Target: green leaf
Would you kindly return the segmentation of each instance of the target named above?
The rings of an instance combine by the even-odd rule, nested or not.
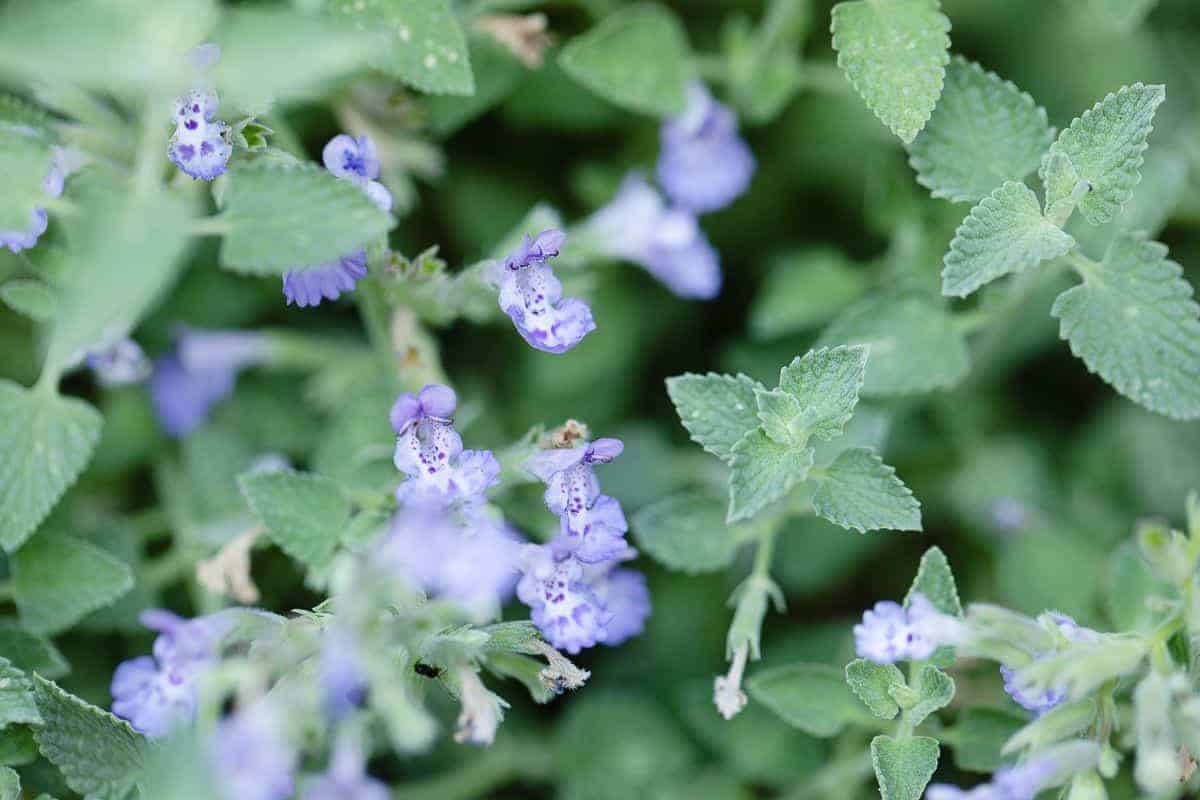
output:
[[[83,401],[37,390],[28,390],[14,383],[0,380],[0,544],[9,554],[20,547],[85,467],[98,440],[102,422],[101,414]]]
[[[222,264],[236,270],[258,274],[279,274],[301,265],[312,265],[337,260],[387,233],[395,225],[391,215],[375,206],[362,190],[350,181],[339,180],[322,167],[308,163],[289,166],[261,162],[232,168],[229,172],[221,218],[228,226],[221,252]]]
[[[641,549],[668,568],[693,574],[724,569],[732,563],[739,542],[726,524],[724,508],[719,501],[704,495],[688,493],[669,497],[638,510],[631,519],[631,526]]]
[[[1135,30],[1143,21],[1148,13],[1158,4],[1158,0],[1082,0],[1084,9],[1107,24],[1115,32],[1127,34]]]
[[[939,746],[937,740],[929,737],[896,738],[889,736],[876,736],[871,743],[872,761],[879,785],[882,800],[920,800],[927,784],[936,769],[939,757]]]
[[[473,33],[469,38],[470,61],[475,74],[475,92],[467,97],[452,95],[428,97],[425,104],[429,116],[429,128],[440,136],[448,136],[496,106],[513,92],[527,72],[519,60],[507,49],[488,36]]]
[[[7,767],[0,767],[0,800],[21,800],[22,796],[20,777],[15,771]]]
[[[981,286],[1006,274],[1021,272],[1044,261],[1067,253],[1075,244],[1074,239],[1044,216],[1033,191],[1022,183],[1011,181],[1003,184],[975,206],[956,232],[944,261],[942,276],[942,293],[949,296],[965,297]]]
[[[30,227],[34,210],[44,196],[43,183],[51,169],[52,153],[49,144],[33,131],[23,127],[0,123],[0,183],[6,188],[0,195],[0,230],[13,231],[24,231]]]
[[[945,86],[938,104],[926,126],[913,143],[910,153],[910,164],[917,173],[917,182],[931,190],[932,196],[958,202],[978,202],[1006,181],[1020,181],[1038,169],[1044,155],[1054,140],[1055,130],[1048,124],[1046,112],[1028,95],[1011,83],[960,56],[955,56],[947,70]]]
[[[921,593],[939,610],[944,613],[957,616],[962,616],[962,607],[960,602],[954,577],[945,554],[939,547],[931,547],[923,555],[915,578],[905,599],[906,607],[915,593]]]
[[[801,418],[793,424],[793,429],[803,430],[808,435],[827,440],[841,435],[857,404],[859,391],[863,384],[868,354],[867,348],[860,346],[840,346],[811,350],[781,369],[779,389],[796,397],[802,407]]]
[[[881,294],[864,299],[847,309],[825,329],[818,341],[819,345],[866,345],[870,354],[861,392],[865,395],[885,395],[908,394],[952,387],[965,378],[970,366],[965,336],[941,303],[916,295],[898,297]]]
[[[1040,175],[1046,189],[1046,209],[1069,198],[1077,180],[1087,181],[1091,188],[1076,205],[1083,217],[1093,225],[1103,224],[1113,218],[1130,199],[1138,182],[1156,109],[1165,99],[1165,87],[1158,85],[1147,86],[1138,83],[1110,94],[1075,120],[1058,137],[1042,162]]]
[[[711,373],[699,375],[689,373],[666,379],[667,390],[683,425],[693,440],[710,453],[728,461],[732,456],[732,447],[761,425],[756,413],[755,389],[761,385],[744,375],[730,376]]]
[[[847,664],[845,672],[846,682],[858,698],[866,705],[873,715],[882,719],[894,719],[901,709],[890,693],[892,687],[906,685],[903,673],[892,664],[879,664],[863,659],[857,659]]]
[[[941,13],[939,0],[856,0],[835,5],[832,15],[833,46],[838,53],[838,64],[877,117],[906,143],[911,143],[929,119],[942,92],[946,65],[949,61],[950,21]]]
[[[361,31],[373,33],[384,39],[386,45],[371,62],[373,66],[415,88],[433,94],[472,95],[476,90],[466,40],[450,3],[445,0],[327,0],[333,17],[348,19]]]
[[[761,428],[749,434],[734,447],[732,452],[730,482],[730,500],[726,521],[730,523],[750,518],[772,503],[782,498],[797,484],[804,481],[813,462],[814,448],[782,445],[769,438]]]
[[[816,514],[842,527],[862,532],[870,530],[921,530],[920,505],[906,485],[897,477],[893,468],[887,465],[871,450],[864,448],[853,448],[843,452],[827,467],[813,476],[819,483],[811,501]]]
[[[807,434],[804,430],[792,428],[801,421],[801,407],[798,399],[792,395],[779,390],[755,389],[755,398],[759,419],[767,436],[781,445],[802,447],[806,444]]]
[[[787,254],[774,260],[750,310],[749,329],[756,339],[772,339],[802,331],[827,321],[865,292],[868,287],[867,272],[853,263],[843,254],[835,250],[822,248],[814,251]]]
[[[124,721],[64,691],[53,683],[35,675],[33,679],[36,702],[44,723],[34,734],[42,755],[60,769],[70,789],[98,800],[123,800],[132,789],[144,758],[145,740]]]
[[[63,274],[71,277],[62,284],[54,325],[50,333],[44,369],[56,375],[90,349],[129,332],[172,282],[188,240],[187,231],[190,209],[182,195],[169,192],[137,193],[113,177],[92,170],[72,179],[70,194],[81,206],[79,213],[63,219],[70,242]]]
[[[36,322],[48,322],[54,315],[57,302],[53,290],[37,279],[13,279],[0,286],[0,298],[12,309]]]
[[[1060,320],[1060,336],[1069,341],[1073,353],[1122,394],[1150,410],[1180,420],[1200,418],[1200,308],[1192,297],[1192,287],[1183,279],[1181,267],[1167,258],[1167,247],[1127,232],[1114,239],[1101,263],[1086,269],[1084,282],[1058,296],[1050,313]]]
[[[789,724],[815,736],[827,738],[837,735],[849,724],[870,724],[870,717],[866,714],[846,683],[842,671],[832,665],[805,663],[797,663],[754,673],[746,682],[746,689],[754,700],[763,704]]]
[[[32,684],[22,671],[14,666],[7,658],[0,657],[0,730],[12,724],[25,724],[40,725],[42,721],[32,694]]]
[[[1004,762],[1001,752],[1006,741],[1027,722],[1026,717],[1003,710],[986,708],[967,708],[959,714],[953,727],[943,733],[943,738],[953,748],[953,759],[956,767],[963,770],[982,773],[992,773],[1002,766]]]
[[[916,673],[913,689],[918,693],[918,702],[905,712],[908,723],[914,728],[919,725],[932,713],[948,705],[953,699],[955,692],[955,684],[952,678],[932,664],[923,664]]]
[[[350,520],[350,503],[338,483],[321,475],[286,471],[243,474],[238,480],[242,492],[254,513],[263,524],[269,537],[288,554],[310,568],[319,568],[329,565],[340,536]]]
[[[34,633],[53,634],[68,628],[90,612],[109,605],[133,587],[133,574],[128,564],[94,545],[71,536],[44,530],[29,540],[12,558],[14,597],[23,625]]]
[[[52,642],[45,638],[30,633],[11,620],[0,620],[0,652],[18,668],[29,673],[35,672],[51,679],[55,679],[64,675],[70,670],[65,659]]]
[[[560,53],[559,64],[569,76],[597,94],[618,105],[633,111],[658,116],[681,114],[685,106],[685,90],[692,77],[689,46],[683,28],[673,13],[656,4],[638,4],[612,13],[590,30],[568,42]]]

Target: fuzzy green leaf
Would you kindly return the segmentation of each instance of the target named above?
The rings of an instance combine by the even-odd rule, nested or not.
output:
[[[53,291],[44,283],[35,279],[13,279],[0,286],[0,299],[12,309],[37,322],[48,322],[54,315],[57,302]]]
[[[350,503],[338,483],[321,475],[286,471],[246,473],[238,478],[241,490],[252,510],[265,527],[268,536],[288,554],[310,568],[320,568],[327,566],[333,555],[340,536],[350,520]]]
[[[845,425],[852,417],[864,379],[869,349],[862,346],[839,346],[811,350],[781,369],[779,389],[796,397],[802,409],[800,418],[792,427],[819,439],[828,440],[841,435]]]
[[[780,444],[773,440],[760,428],[747,435],[732,450],[730,482],[730,501],[726,519],[730,523],[750,518],[774,502],[782,498],[797,484],[805,480],[814,458],[814,448]]]
[[[867,271],[858,267],[843,254],[835,250],[824,249],[786,254],[774,260],[763,284],[757,293],[750,311],[749,327],[756,339],[771,339],[802,331],[827,321],[865,292],[868,287]]]
[[[1005,742],[1028,721],[1025,716],[997,709],[983,708],[967,708],[960,713],[951,729],[944,734],[944,740],[952,746],[954,764],[961,770],[984,773],[994,772],[1004,763],[1001,752]]]
[[[866,705],[873,715],[882,719],[893,719],[901,710],[889,691],[895,686],[905,686],[905,680],[902,672],[892,664],[879,664],[863,659],[856,659],[846,666],[845,674],[847,683],[858,698]]]
[[[12,724],[26,724],[39,725],[42,721],[32,694],[32,684],[26,675],[6,658],[0,656],[0,730]]]
[[[56,679],[66,674],[70,670],[66,660],[50,640],[33,634],[21,627],[13,620],[0,620],[0,652],[18,668],[29,673],[35,672],[50,679]]]
[[[221,252],[222,263],[235,270],[259,274],[280,274],[299,265],[317,264],[337,260],[385,234],[395,224],[391,215],[375,206],[362,190],[350,181],[340,180],[315,164],[284,165],[261,162],[233,168],[229,171],[222,218],[228,226]]]
[[[862,388],[863,395],[885,395],[908,394],[952,387],[965,377],[969,369],[969,354],[964,335],[941,304],[917,295],[898,297],[880,294],[865,299],[850,307],[825,329],[818,341],[818,345],[867,345],[870,355]]]
[[[1075,245],[1074,239],[1044,216],[1033,191],[1022,183],[1011,181],[1003,184],[973,208],[957,231],[944,260],[942,275],[942,290],[944,295],[965,297],[983,285],[1006,274],[1022,272],[1046,260],[1063,255]]]
[[[955,692],[955,684],[952,678],[932,664],[923,664],[916,674],[913,687],[918,696],[917,704],[906,710],[906,718],[914,728],[919,725],[931,714],[949,704],[953,699]]]
[[[1120,393],[1151,410],[1179,420],[1200,418],[1200,309],[1179,265],[1168,259],[1167,247],[1132,234],[1122,234],[1113,241],[1100,265],[1085,272],[1085,282],[1059,295],[1050,312],[1060,320],[1060,336],[1070,342],[1072,352]]]
[[[845,451],[818,474],[813,474],[819,483],[811,501],[816,514],[842,527],[862,532],[884,529],[905,531],[921,529],[920,505],[906,485],[895,474],[895,470],[886,464],[871,450],[864,448],[854,448]]]
[[[683,28],[673,13],[656,4],[639,4],[612,13],[587,32],[569,41],[560,53],[559,64],[568,75],[602,97],[632,111],[658,116],[674,115],[684,111],[686,86],[692,77],[689,46]]]
[[[756,389],[755,396],[759,419],[767,436],[774,441],[783,445],[803,447],[807,439],[807,432],[793,427],[802,421],[802,411],[799,400],[789,393],[777,390]]]
[[[941,13],[939,0],[856,0],[835,5],[832,15],[833,46],[838,53],[838,64],[877,117],[906,143],[911,143],[928,121],[942,92],[946,66],[949,61],[950,21]]]
[[[939,610],[949,615],[962,616],[962,608],[953,574],[943,551],[937,547],[931,547],[923,555],[915,578],[905,599],[906,606],[914,593],[921,593]]]
[[[23,625],[34,633],[53,634],[66,629],[92,611],[109,605],[133,587],[133,574],[128,564],[94,545],[71,536],[49,531],[42,531],[27,542],[12,558],[14,577],[14,597]]]
[[[20,547],[85,467],[98,440],[102,422],[100,414],[84,401],[35,390],[28,390],[14,383],[0,380],[0,546],[10,553]]]
[[[732,563],[738,542],[726,524],[724,508],[720,502],[706,496],[694,494],[681,494],[669,497],[638,510],[631,519],[631,526],[641,549],[668,568],[694,574],[724,569]]]
[[[22,796],[20,777],[15,771],[8,767],[0,767],[0,800],[21,800]]]
[[[823,664],[797,663],[755,673],[746,683],[748,693],[788,723],[814,736],[828,738],[836,735],[849,724],[869,723],[871,719],[864,711],[846,683],[843,674],[835,667]]]
[[[978,202],[1006,181],[1020,181],[1038,169],[1043,156],[1054,140],[1054,129],[1048,124],[1046,112],[1028,95],[1011,83],[960,56],[955,56],[947,70],[945,86],[938,104],[926,126],[913,143],[909,162],[917,174],[917,181],[931,190],[933,196],[957,202]]]
[[[1075,120],[1058,137],[1043,160],[1039,174],[1046,188],[1046,209],[1069,198],[1077,180],[1087,181],[1091,188],[1076,206],[1087,222],[1097,225],[1110,221],[1130,199],[1141,177],[1140,171],[1157,107],[1165,100],[1165,87],[1138,83],[1110,94]]]
[[[0,230],[13,231],[23,231],[29,229],[34,209],[39,205],[38,201],[44,196],[43,185],[52,163],[52,154],[49,144],[34,132],[20,127],[0,123],[0,185],[6,187],[0,195]]]
[[[744,375],[731,376],[712,373],[700,375],[690,373],[666,379],[667,390],[683,425],[693,440],[710,453],[726,460],[731,459],[733,447],[749,433],[759,427],[760,421],[756,413],[755,389],[761,385]]]
[[[929,737],[896,738],[889,736],[876,736],[871,743],[871,754],[882,800],[920,800],[927,784],[936,769],[939,757],[939,746],[937,740]]]

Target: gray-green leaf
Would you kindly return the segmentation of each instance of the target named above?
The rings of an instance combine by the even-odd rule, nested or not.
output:
[[[31,682],[23,672],[15,667],[7,658],[0,657],[0,731],[11,724],[41,724],[42,720],[33,698]]]
[[[749,433],[759,427],[760,421],[756,413],[755,388],[761,388],[760,384],[744,375],[730,376],[713,373],[698,375],[689,373],[667,379],[666,384],[668,393],[684,426],[694,440],[707,451],[725,460],[731,459],[733,447]]]
[[[909,603],[914,593],[921,593],[939,610],[944,613],[957,616],[962,616],[962,607],[960,602],[954,577],[944,552],[936,546],[928,549],[922,557],[917,574],[905,599],[905,606]]]
[[[0,620],[0,652],[18,668],[29,673],[35,672],[50,679],[55,679],[66,674],[70,670],[66,660],[50,640],[33,634],[20,627],[14,620]]]
[[[724,507],[719,501],[704,495],[688,493],[669,497],[638,510],[631,519],[631,526],[640,547],[658,561],[669,568],[690,573],[708,572],[723,569],[732,562],[738,543],[733,533],[726,524]]]
[[[14,597],[22,622],[26,628],[35,633],[52,634],[65,630],[92,611],[109,605],[133,587],[133,575],[129,565],[107,552],[85,541],[60,533],[44,530],[33,537],[12,557]]]
[[[676,115],[684,110],[686,87],[692,76],[689,47],[684,30],[673,13],[656,4],[639,4],[612,13],[590,30],[568,42],[559,56],[559,64],[568,75],[597,94],[620,106],[636,112],[659,116]]]
[[[12,309],[37,322],[48,322],[54,315],[57,302],[54,293],[47,285],[36,279],[19,279],[11,280],[0,286],[0,298]]]
[[[20,777],[15,771],[8,767],[0,767],[0,800],[21,800],[22,795]]]
[[[884,719],[894,719],[900,709],[890,691],[893,686],[906,686],[903,673],[892,664],[880,664],[864,659],[857,659],[847,664],[845,672],[846,681],[850,688],[875,716]]]
[[[97,800],[123,800],[132,790],[144,758],[145,740],[124,721],[64,691],[53,683],[35,675],[33,679],[36,702],[44,724],[35,730],[34,736],[42,755],[60,769],[70,789]]]
[[[228,226],[221,252],[222,263],[236,270],[260,274],[280,274],[292,268],[337,260],[361,248],[368,242],[386,234],[395,223],[391,215],[375,206],[362,190],[350,181],[340,180],[314,164],[284,165],[260,162],[232,168],[229,172],[221,218]]]
[[[99,437],[102,421],[100,414],[84,401],[38,390],[28,390],[12,382],[0,381],[0,546],[10,553],[19,548],[83,470]]]
[[[813,448],[780,444],[772,439],[760,428],[749,434],[732,449],[730,481],[730,501],[726,520],[730,523],[750,518],[784,496],[797,484],[805,480],[814,458]]]
[[[933,196],[959,202],[977,202],[1006,181],[1020,181],[1039,168],[1042,158],[1054,139],[1054,129],[1048,124],[1046,112],[1029,96],[1012,83],[960,56],[955,56],[947,70],[945,85],[941,97],[929,121],[911,147],[910,162],[920,183],[931,190]]]
[[[963,379],[969,370],[969,354],[964,335],[941,304],[919,295],[901,297],[879,294],[864,299],[849,308],[825,329],[818,341],[819,345],[868,345],[870,354],[862,389],[863,395],[895,395],[950,388]]]
[[[1003,764],[1002,749],[1006,741],[1028,721],[1024,716],[997,709],[983,708],[969,708],[959,714],[953,727],[943,733],[943,740],[952,746],[954,764],[960,769],[975,772],[992,773]]]
[[[1046,189],[1046,209],[1069,197],[1077,179],[1090,183],[1090,190],[1079,202],[1077,208],[1086,220],[1095,225],[1103,224],[1113,218],[1129,200],[1140,178],[1140,172],[1156,109],[1165,100],[1165,87],[1138,83],[1109,94],[1065,129],[1051,147],[1041,166],[1040,175]],[[1063,170],[1069,171],[1074,180],[1064,179]]]
[[[868,287],[867,271],[858,267],[843,254],[835,250],[823,248],[818,250],[784,254],[773,261],[768,274],[757,294],[750,311],[749,328],[756,339],[770,339],[801,331],[826,322],[865,292]]]
[[[862,346],[838,346],[811,350],[781,369],[779,389],[796,397],[802,407],[801,418],[792,426],[820,439],[828,440],[841,435],[845,425],[852,417],[864,379],[869,349]]]
[[[888,736],[876,736],[871,743],[872,761],[879,785],[882,800],[920,800],[927,784],[936,769],[939,757],[939,746],[937,740],[929,737],[896,738]]]
[[[1102,263],[1085,271],[1085,282],[1059,295],[1050,312],[1060,320],[1060,335],[1069,341],[1072,352],[1122,394],[1151,410],[1179,420],[1200,418],[1200,307],[1192,297],[1192,287],[1184,280],[1180,266],[1167,258],[1167,247],[1127,232],[1117,237],[1109,247]]]
[[[837,735],[846,725],[869,722],[871,718],[866,714],[845,682],[842,672],[832,665],[803,663],[797,663],[755,673],[746,683],[746,688],[753,699],[763,704],[791,725],[815,736],[827,738]]]
[[[862,532],[882,529],[903,530],[921,530],[920,505],[906,485],[895,474],[895,470],[886,464],[871,450],[864,448],[853,448],[843,452],[826,468],[814,476],[819,483],[811,501],[816,514],[842,527]]]
[[[912,142],[929,119],[942,92],[946,65],[949,61],[950,21],[941,12],[938,0],[856,0],[837,4],[832,13],[833,46],[838,53],[838,64],[874,113],[906,143]]]
[[[932,664],[923,664],[916,674],[913,688],[918,694],[917,703],[905,711],[909,724],[915,728],[932,713],[948,705],[953,699],[955,692],[955,684],[952,678]]]
[[[33,214],[44,194],[43,184],[51,168],[52,156],[49,144],[34,131],[21,126],[0,124],[0,180],[6,189],[0,194],[0,230],[13,231],[24,231],[30,227]]]
[[[804,447],[808,434],[802,429],[795,428],[801,421],[801,408],[799,400],[794,396],[780,390],[755,389],[755,396],[759,419],[767,436],[779,444]]]
[[[1044,216],[1033,191],[1021,182],[1009,181],[1000,186],[973,208],[958,230],[945,257],[942,275],[942,290],[944,295],[965,297],[981,286],[1004,275],[1023,271],[1045,260],[1066,254],[1074,245],[1074,239]]]
[[[342,489],[335,481],[318,474],[278,471],[243,474],[239,479],[241,490],[252,510],[265,527],[268,536],[288,554],[310,568],[323,568],[331,560],[340,536],[350,520],[350,503]]]

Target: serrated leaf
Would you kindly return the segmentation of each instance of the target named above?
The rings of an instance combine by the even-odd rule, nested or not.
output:
[[[689,373],[666,379],[667,390],[683,425],[693,440],[710,453],[728,461],[732,456],[732,449],[743,437],[760,426],[756,411],[755,389],[762,386],[744,375],[729,376],[712,373],[701,375]]]
[[[632,111],[657,116],[680,114],[685,108],[685,89],[692,76],[689,46],[683,28],[673,13],[656,4],[639,4],[611,13],[592,29],[566,43],[559,56],[559,64],[569,76],[605,99]]]
[[[857,659],[847,664],[845,672],[846,682],[854,693],[867,707],[873,715],[882,719],[894,719],[901,709],[890,692],[892,687],[906,685],[903,674],[894,664],[880,664],[864,659]]]
[[[35,633],[52,634],[65,630],[92,611],[109,605],[133,587],[133,574],[128,564],[94,545],[71,536],[49,531],[42,531],[25,543],[12,558],[14,597],[22,622],[27,629]]]
[[[1086,270],[1084,283],[1059,295],[1050,313],[1060,320],[1060,336],[1069,341],[1073,353],[1122,394],[1150,410],[1179,420],[1200,418],[1200,307],[1192,297],[1192,287],[1183,279],[1180,265],[1168,259],[1167,247],[1127,232],[1116,237],[1099,266]]]
[[[0,184],[6,188],[0,195],[0,231],[25,231],[31,227],[31,218],[44,195],[43,184],[51,168],[52,154],[49,144],[33,130],[20,126],[0,124]]]
[[[984,773],[992,773],[1005,763],[1001,751],[1006,741],[1027,722],[1027,718],[1004,710],[985,708],[967,708],[959,714],[953,727],[943,735],[944,740],[952,746],[954,764],[961,770]]]
[[[1020,181],[1038,169],[1043,156],[1054,140],[1054,129],[1048,124],[1046,112],[1012,83],[960,56],[955,56],[947,70],[944,89],[930,120],[911,146],[910,163],[922,185],[931,190],[932,196],[958,202],[978,202],[1006,181]]]
[[[631,519],[631,527],[641,549],[668,568],[693,574],[724,569],[732,563],[739,542],[725,522],[725,510],[720,502],[708,496],[688,493],[669,497],[638,510]]]
[[[966,376],[970,366],[965,336],[941,304],[917,295],[902,297],[876,295],[864,299],[847,309],[823,331],[817,345],[866,345],[870,354],[861,391],[863,395],[885,395],[906,394],[953,387]]]
[[[981,286],[1006,274],[1021,272],[1046,260],[1063,255],[1075,245],[1074,239],[1044,216],[1033,191],[1022,183],[1011,181],[1003,184],[975,206],[956,232],[944,261],[942,276],[942,293],[949,296],[965,297]]]
[[[0,380],[0,545],[10,554],[20,547],[85,467],[99,437],[102,419],[96,410],[82,401],[39,390],[28,390],[12,382]]]
[[[138,734],[124,721],[66,692],[53,683],[35,675],[33,679],[35,697],[44,725],[35,730],[34,736],[42,755],[59,768],[69,787],[79,793],[98,800],[123,800],[132,790],[144,758],[145,739]]]
[[[1063,179],[1063,171],[1069,169],[1073,178],[1090,183],[1090,191],[1079,200],[1077,208],[1086,220],[1095,225],[1103,224],[1113,218],[1129,200],[1140,178],[1140,172],[1156,109],[1165,99],[1165,87],[1138,83],[1109,94],[1065,129],[1051,147],[1042,164],[1040,175],[1046,189],[1046,209],[1050,208],[1069,197],[1074,188],[1074,181]]]
[[[293,268],[336,260],[361,248],[368,242],[384,235],[395,224],[391,215],[378,208],[359,187],[349,181],[341,180],[314,164],[298,164],[290,167],[261,162],[232,168],[229,172],[221,218],[228,225],[221,251],[222,264],[237,270],[258,274],[280,274]]]
[[[804,481],[813,462],[814,448],[780,444],[769,438],[761,428],[748,435],[734,447],[732,452],[730,482],[730,500],[726,521],[730,523],[750,518],[772,503],[782,498],[797,484]]]
[[[868,287],[867,271],[857,267],[842,253],[828,248],[814,251],[788,254],[775,259],[751,307],[749,324],[752,335],[758,339],[770,339],[801,331],[826,322],[865,292]]]
[[[26,675],[6,658],[0,656],[0,731],[11,724],[26,724],[39,725],[42,721],[32,694],[32,684]]]
[[[871,743],[872,762],[877,778],[882,800],[920,800],[927,785],[937,767],[939,756],[938,740],[928,737],[895,738],[890,736],[876,736]]]
[[[918,702],[906,711],[906,719],[913,728],[920,725],[929,715],[946,706],[952,701],[955,693],[955,683],[952,678],[932,664],[923,664],[916,673],[913,688],[918,693]]]
[[[950,22],[941,12],[938,0],[856,0],[835,5],[832,15],[833,45],[838,54],[838,64],[863,99],[880,120],[906,143],[911,143],[929,119],[942,92],[946,65],[949,61]]]
[[[373,66],[415,88],[433,94],[472,95],[476,89],[465,37],[451,6],[446,0],[327,0],[333,16],[351,21],[359,30],[382,37],[387,44],[372,62]]]
[[[819,439],[827,440],[839,436],[852,416],[864,378],[868,354],[867,348],[860,346],[839,346],[811,350],[781,369],[779,389],[796,397],[802,408],[801,417],[793,426]]]
[[[245,474],[238,479],[241,490],[252,510],[265,527],[268,536],[288,554],[310,568],[318,569],[327,566],[333,555],[340,536],[350,520],[350,504],[342,488],[334,481],[319,474],[277,471]]]
[[[870,530],[921,530],[920,505],[908,488],[895,474],[895,470],[884,463],[878,455],[866,448],[853,448],[843,452],[829,466],[813,476],[819,482],[812,498],[813,509],[816,514],[842,527],[862,532]]]
[[[746,682],[747,691],[754,700],[763,704],[789,724],[815,736],[828,738],[836,735],[849,724],[869,723],[871,718],[866,714],[846,683],[842,672],[834,666],[823,664],[797,663],[754,673]]]
[[[962,616],[962,609],[954,577],[944,552],[939,547],[931,547],[923,555],[919,565],[917,574],[905,598],[906,607],[915,593],[921,593],[941,612],[956,616]]]
[[[35,672],[51,679],[56,679],[66,674],[70,670],[66,660],[50,640],[33,634],[25,630],[12,620],[0,620],[0,652],[18,668],[27,673]]]
[[[807,439],[807,432],[801,429],[795,429],[791,426],[800,422],[802,410],[799,401],[795,396],[779,390],[755,389],[755,397],[758,417],[767,436],[779,444],[804,447]]]
[[[33,279],[13,279],[0,286],[0,299],[12,309],[37,322],[48,322],[54,315],[57,300],[51,289],[39,280]]]

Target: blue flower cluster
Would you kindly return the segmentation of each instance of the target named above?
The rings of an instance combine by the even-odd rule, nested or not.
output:
[[[1026,709],[1040,715],[1056,707],[1066,699],[1068,692],[1066,686],[1053,686],[1042,689],[1031,688],[1022,684],[1018,679],[1016,671],[1003,663],[1000,668],[1005,690],[1016,703]],[[1100,635],[1094,630],[1078,625],[1072,617],[1056,612],[1051,612],[1045,617],[1069,643],[1083,643],[1096,641]],[[1043,652],[1030,654],[1035,661],[1050,656],[1052,652]]]
[[[939,646],[961,644],[966,635],[965,625],[959,618],[940,612],[923,594],[915,593],[910,599],[906,608],[895,602],[880,602],[864,613],[862,623],[855,625],[853,629],[856,651],[859,657],[878,663],[886,664],[901,661],[918,661],[928,659]]]
[[[701,229],[696,215],[723,209],[747,189],[756,167],[753,155],[738,133],[737,119],[732,110],[715,100],[701,83],[689,87],[685,112],[665,122],[660,131],[661,150],[655,174],[667,200],[639,173],[628,174],[613,200],[594,214],[585,225],[608,255],[639,264],[679,297],[710,300],[719,293],[722,281],[719,257]]]
[[[195,179],[210,181],[224,173],[233,148],[226,139],[229,127],[225,122],[216,119],[219,103],[215,93],[195,90],[181,97],[176,101],[174,118],[175,130],[168,143],[168,157],[178,168]]]
[[[651,607],[643,575],[617,566],[638,554],[623,538],[628,528],[621,506],[614,498],[602,494],[593,466],[613,461],[624,449],[618,439],[606,438],[568,448],[543,450],[527,460],[526,468],[546,484],[544,499],[549,510],[560,517],[560,534],[547,545],[525,545],[521,557],[522,578],[517,586],[517,595],[531,610],[531,618],[552,646],[573,654],[599,643],[616,645],[641,632]]]
[[[48,229],[48,214],[44,208],[36,207],[31,212],[29,226],[23,230],[0,231],[0,246],[7,247],[12,253],[18,253],[35,246],[40,237]],[[51,167],[43,181],[42,190],[47,197],[56,198],[62,195],[65,185],[65,180],[72,170],[73,165],[67,151],[55,146],[53,152]]]
[[[177,335],[174,350],[156,361],[150,380],[151,401],[156,416],[165,431],[173,437],[184,437],[198,427],[208,418],[213,406],[225,399],[233,392],[237,374],[243,368],[265,362],[269,356],[269,345],[265,336],[259,333],[239,331],[207,331],[184,329]]]
[[[283,292],[289,305],[294,304],[300,307],[316,306],[326,299],[335,300],[344,292],[353,291],[359,281],[368,274],[367,257],[365,249],[359,249],[334,261],[312,266],[296,267],[283,275]],[[352,137],[342,133],[329,141],[323,149],[323,162],[327,170],[339,179],[349,181],[360,187],[374,204],[384,211],[391,211],[392,195],[378,180],[380,168],[375,146],[368,136]]]
[[[532,239],[527,234],[520,246],[496,267],[492,279],[499,287],[499,306],[512,320],[518,332],[529,345],[544,352],[561,354],[576,346],[595,326],[590,307],[581,300],[574,298],[562,299],[562,287],[548,263],[550,259],[558,255],[566,235],[560,230],[545,230]]]

